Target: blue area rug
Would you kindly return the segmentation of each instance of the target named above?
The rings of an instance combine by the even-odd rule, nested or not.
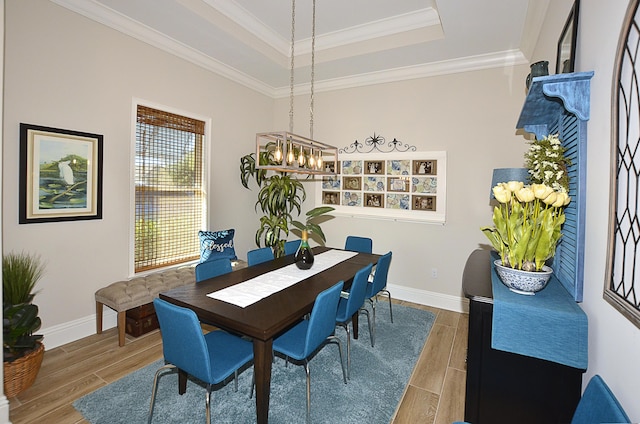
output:
[[[378,304],[376,321],[376,346],[371,347],[365,315],[360,315],[359,340],[352,340],[351,377],[346,386],[343,382],[337,345],[330,344],[321,349],[310,362],[311,382],[311,410],[313,423],[389,423],[395,411],[434,321],[434,315],[430,312],[397,305],[393,305],[394,323],[390,323],[388,306],[385,299]],[[77,400],[73,405],[91,424],[146,423],[154,373],[164,362],[158,361]],[[276,357],[272,372],[269,422],[277,424],[304,423],[306,414],[305,374],[303,366],[290,363],[286,366],[284,358]],[[180,423],[205,423],[205,390],[203,384],[190,379],[187,384],[187,392],[180,397],[177,389],[178,373],[169,373],[160,377],[153,419],[153,424]],[[214,388],[211,401],[212,421],[218,423],[255,423],[255,398],[249,398],[252,378],[252,366],[239,375],[239,392],[234,392],[233,382]],[[342,340],[346,362],[346,333],[341,327],[335,331]]]

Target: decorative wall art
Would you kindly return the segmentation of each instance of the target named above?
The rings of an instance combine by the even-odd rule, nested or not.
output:
[[[366,217],[373,218],[444,223],[446,202],[446,151],[418,152],[415,147],[407,145],[395,139],[388,143],[380,136],[375,134],[363,143],[356,141],[347,148],[339,150],[339,156],[337,176],[326,176],[318,183],[320,188],[316,192],[316,206],[329,205],[335,208],[334,214]]]
[[[64,221],[102,219],[102,169],[103,135],[39,126],[20,123],[20,149],[19,224]]]

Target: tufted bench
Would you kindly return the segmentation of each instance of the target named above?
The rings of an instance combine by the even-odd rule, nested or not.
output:
[[[118,346],[125,345],[125,333],[126,311],[152,302],[162,292],[184,285],[195,283],[195,273],[193,265],[170,269],[123,281],[118,281],[96,291],[95,295],[96,305],[96,326],[98,334],[102,334],[103,304],[117,312]]]
[[[185,266],[161,271],[132,279],[113,283],[96,291],[95,295],[96,305],[96,324],[97,334],[101,334],[103,322],[103,304],[117,312],[118,346],[125,346],[126,311],[152,302],[161,292],[185,285],[195,283],[195,266]],[[247,261],[238,259],[231,262],[234,270],[247,267]]]

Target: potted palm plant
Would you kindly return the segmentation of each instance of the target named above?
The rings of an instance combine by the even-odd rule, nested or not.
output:
[[[4,256],[2,269],[3,283],[3,341],[4,375],[4,392],[7,397],[13,397],[25,390],[33,384],[41,365],[44,353],[44,346],[41,341],[44,336],[35,334],[41,327],[41,321],[38,315],[38,307],[32,303],[36,293],[34,289],[36,284],[43,274],[44,266],[39,256],[22,252],[18,254],[10,253]]]
[[[289,233],[289,225],[293,219],[292,214],[295,209],[299,215],[301,208],[301,204],[306,198],[306,193],[302,184],[298,179],[287,174],[276,173],[271,175],[265,170],[256,168],[256,154],[252,153],[241,157],[241,181],[244,187],[248,189],[250,180],[254,179],[259,188],[258,199],[255,206],[257,211],[258,205],[264,214],[260,219],[260,225],[255,236],[256,245],[260,248],[262,241],[266,247],[271,247],[276,258],[283,256],[286,237]],[[273,162],[273,152],[269,150],[260,153],[257,159],[261,164],[268,164]]]

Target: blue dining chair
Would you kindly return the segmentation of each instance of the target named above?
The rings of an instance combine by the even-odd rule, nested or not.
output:
[[[388,297],[391,321],[393,324],[393,314],[392,309],[391,294],[386,288],[389,268],[392,257],[392,252],[388,252],[379,259],[376,266],[372,281],[367,284],[365,297],[371,305],[373,314],[373,320],[371,342],[373,348],[375,341],[376,306],[379,293],[383,293]]]
[[[343,286],[343,281],[340,282],[318,294],[309,318],[300,322],[273,341],[273,350],[292,359],[303,362],[306,374],[307,418],[307,423],[310,423],[310,373],[308,361],[310,356],[327,342],[335,342],[338,346],[344,382],[346,385],[347,381],[340,340],[335,335],[335,322],[338,303]]]
[[[195,276],[196,282],[198,282],[231,272],[232,268],[231,260],[228,258],[222,258],[218,259],[208,260],[207,261],[197,264],[195,268]]]
[[[250,266],[269,261],[274,259],[273,250],[269,247],[262,247],[264,248],[259,248],[251,250],[247,252],[247,260],[248,266]]]
[[[367,253],[372,254],[372,239],[370,238],[355,236],[347,236],[345,243],[345,250],[354,251],[363,253]]]
[[[148,423],[151,423],[160,373],[165,369],[177,370],[197,378],[206,384],[206,422],[211,423],[210,404],[212,385],[220,383],[235,373],[237,377],[237,371],[253,359],[253,347],[251,343],[221,330],[211,331],[205,335],[202,331],[197,316],[192,310],[174,305],[156,297],[153,302],[159,322],[162,339],[165,364],[155,374],[148,418]],[[237,389],[237,378],[235,382]]]
[[[336,317],[336,324],[344,328],[347,335],[347,378],[350,378],[350,340],[351,338],[348,324],[352,322],[352,317],[357,313],[365,313],[367,317],[369,331],[371,337],[373,337],[371,324],[368,310],[364,309],[365,295],[368,282],[368,278],[372,269],[372,264],[370,264],[360,270],[355,274],[348,296],[345,292],[339,300]]]
[[[295,254],[299,247],[301,243],[301,239],[296,239],[298,240],[293,240],[285,242],[285,248],[284,246],[285,255]]]

